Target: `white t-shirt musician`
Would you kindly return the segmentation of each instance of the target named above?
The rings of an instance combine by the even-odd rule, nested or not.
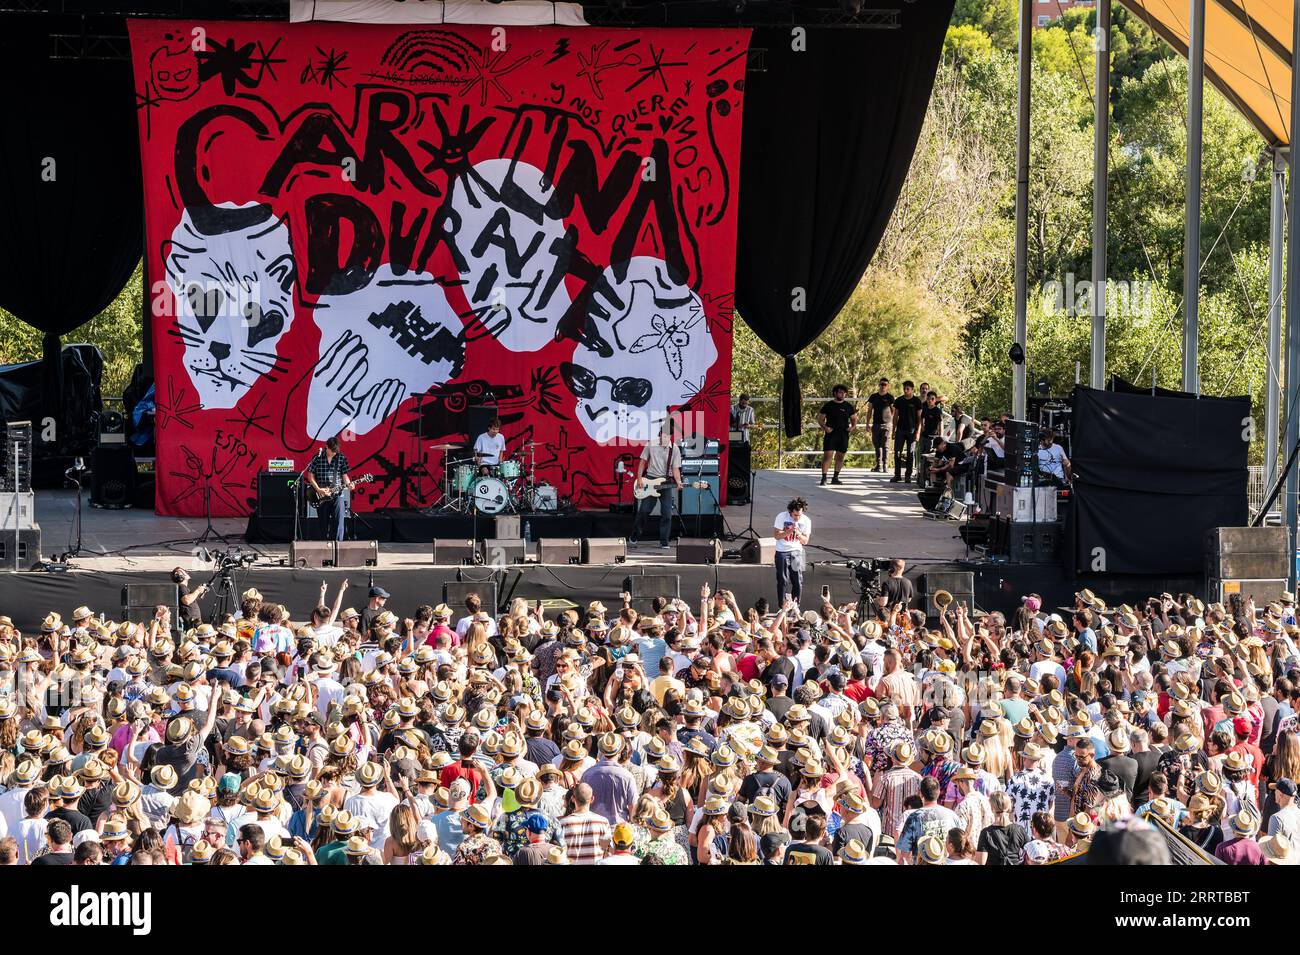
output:
[[[506,440],[503,434],[497,429],[490,429],[489,431],[479,435],[474,443],[474,451],[479,463],[483,465],[494,466],[500,464],[506,450]]]

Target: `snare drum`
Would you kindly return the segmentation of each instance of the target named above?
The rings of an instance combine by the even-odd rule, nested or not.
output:
[[[508,481],[512,481],[518,479],[522,473],[522,467],[520,463],[517,459],[509,459],[501,462],[496,469],[496,475],[503,480]]]
[[[452,467],[451,471],[452,475],[451,483],[453,488],[460,494],[465,494],[469,492],[477,476],[478,468],[474,463],[462,463]]]

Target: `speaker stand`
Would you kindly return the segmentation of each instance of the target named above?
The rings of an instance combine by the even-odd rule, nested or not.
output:
[[[204,489],[205,519],[205,527],[202,533],[191,542],[197,545],[216,540],[228,546],[230,541],[216,529],[212,521],[210,478],[205,480]]]

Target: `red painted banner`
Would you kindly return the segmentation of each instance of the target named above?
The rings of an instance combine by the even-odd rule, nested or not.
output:
[[[618,496],[617,460],[633,460],[669,414],[680,417],[688,434],[727,438],[738,169],[747,30],[460,26],[420,27],[135,20],[130,23],[146,196],[147,258],[157,404],[157,510],[177,515],[248,514],[255,503],[256,476],[272,458],[291,458],[301,468],[326,438],[340,433],[354,474],[375,474],[353,499],[356,510],[433,504],[442,490],[444,444],[470,443],[483,405],[497,408],[511,458],[578,507],[602,507]]]

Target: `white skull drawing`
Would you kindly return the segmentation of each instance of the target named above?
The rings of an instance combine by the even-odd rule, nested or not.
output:
[[[388,264],[380,266],[366,287],[343,295],[321,295],[313,315],[320,330],[319,360],[310,385],[308,404],[308,430],[314,441],[348,430],[362,436],[394,412],[408,395],[418,394],[458,376],[464,362],[463,325],[447,301],[441,286],[427,273],[407,272],[397,277]]]
[[[195,225],[187,209],[164,249],[165,278],[176,300],[174,333],[184,345],[184,366],[204,408],[232,409],[263,375],[274,380],[289,362],[277,355],[277,344],[293,320],[296,271],[287,222],[272,217],[247,228],[208,236]],[[226,203],[220,208],[248,208]]]
[[[587,434],[600,442],[654,440],[667,413],[682,406],[702,388],[707,374],[718,356],[701,301],[693,290],[670,275],[666,263],[655,257],[639,256],[629,260],[624,278],[620,281],[613,266],[603,273],[607,284],[596,292],[588,317],[590,329],[607,347],[608,355],[598,347],[577,347],[571,362],[561,365],[562,377],[577,399],[577,416]]]
[[[544,216],[541,225],[497,197],[507,177],[528,197],[545,205],[554,189],[543,181],[542,171],[526,163],[504,159],[494,159],[476,163],[474,173],[490,187],[486,188],[472,176],[463,176],[456,185],[451,204],[460,219],[456,243],[469,264],[464,292],[478,322],[505,347],[516,352],[537,351],[553,339],[557,325],[571,303],[552,245],[564,237],[564,221]]]

